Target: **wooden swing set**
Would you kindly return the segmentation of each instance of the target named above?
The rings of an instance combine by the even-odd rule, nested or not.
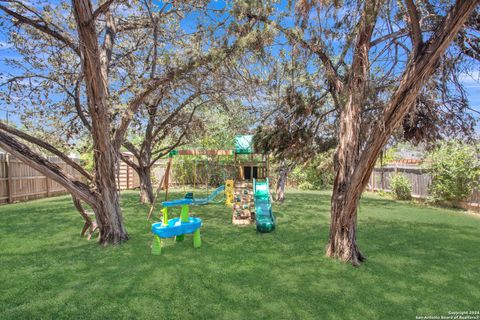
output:
[[[208,156],[234,156],[235,154],[234,150],[204,150],[189,149],[185,150],[175,150],[171,151],[169,155],[167,164],[164,175],[160,181],[156,190],[153,202],[148,215],[147,220],[150,220],[152,214],[154,210],[159,196],[161,191],[165,191],[165,198],[164,202],[168,200],[169,189],[173,160],[174,156],[199,156],[203,155]],[[208,180],[207,182],[207,192],[208,190]],[[196,184],[194,181],[194,188]],[[194,180],[196,182],[196,176]]]

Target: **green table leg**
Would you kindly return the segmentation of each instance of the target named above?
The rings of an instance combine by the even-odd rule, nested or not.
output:
[[[154,238],[151,249],[151,254],[154,255],[160,255],[161,253],[161,249],[162,245],[161,243],[161,239],[159,236],[155,235],[154,234]]]
[[[175,237],[175,239],[178,243],[179,242],[184,240],[184,235],[179,235]]]
[[[201,246],[201,241],[200,228],[193,233],[193,240],[194,248],[200,248]]]

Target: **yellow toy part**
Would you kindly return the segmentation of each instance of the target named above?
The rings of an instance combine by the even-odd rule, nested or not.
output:
[[[225,205],[231,207],[233,204],[234,196],[233,192],[234,190],[233,185],[234,187],[234,181],[232,180],[226,180],[225,183],[225,192],[226,200]]]
[[[162,213],[163,215],[163,221],[162,221],[164,226],[168,224],[168,209],[169,208],[165,207],[159,211],[163,212]]]

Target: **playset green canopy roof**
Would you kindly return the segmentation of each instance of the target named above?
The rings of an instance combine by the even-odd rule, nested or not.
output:
[[[250,154],[254,153],[253,142],[253,135],[237,135],[235,138],[235,152],[238,154]]]

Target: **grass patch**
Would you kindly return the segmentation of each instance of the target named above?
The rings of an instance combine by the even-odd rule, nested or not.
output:
[[[193,249],[191,235],[182,243],[168,242],[160,257],[150,255],[151,234],[145,220],[149,207],[138,204],[138,192],[129,191],[122,194],[122,207],[131,239],[122,246],[103,248],[78,236],[83,224],[69,197],[58,197],[0,207],[0,319],[36,318],[96,318],[227,319],[414,319],[416,315],[446,315],[450,311],[478,310],[480,269],[480,219],[455,211],[392,201],[371,194],[363,197],[359,217],[359,244],[369,260],[359,268],[323,257],[328,235],[329,197],[328,192],[289,192],[285,204],[273,206],[277,216],[278,229],[272,234],[256,234],[253,227],[236,227],[231,224],[231,209],[218,204],[192,208],[192,213],[205,219],[202,229],[202,249]]]

